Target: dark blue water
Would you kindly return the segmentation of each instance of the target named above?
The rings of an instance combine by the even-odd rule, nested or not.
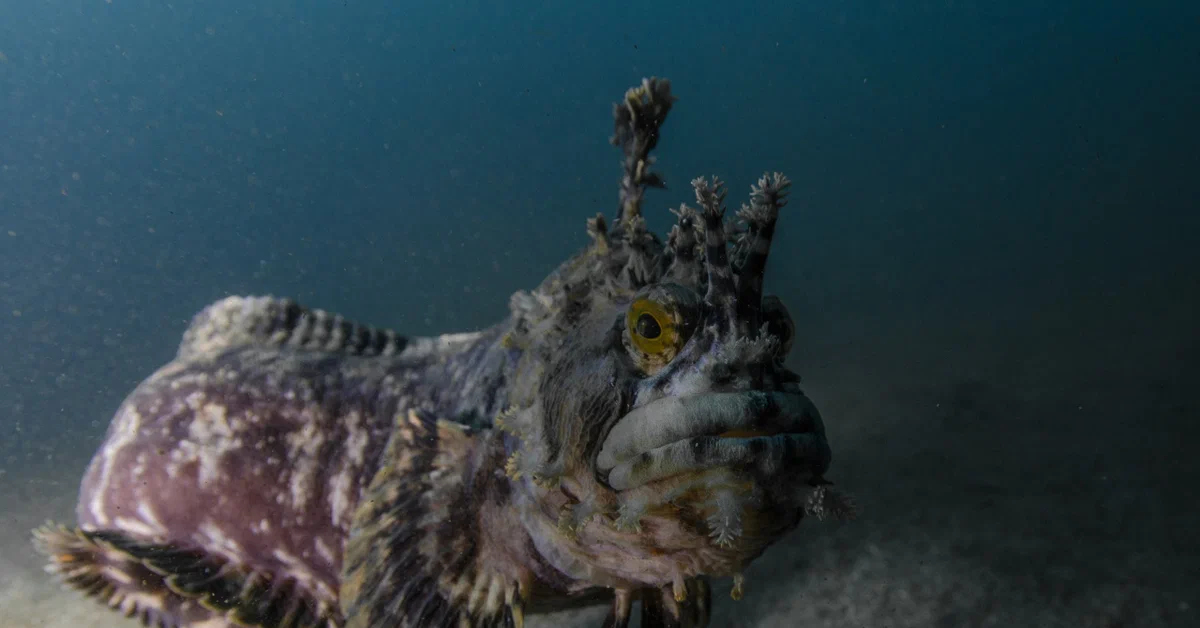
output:
[[[0,467],[11,475],[47,465],[81,469],[123,395],[170,356],[191,314],[227,294],[276,294],[414,335],[480,328],[505,315],[509,293],[532,286],[585,241],[584,218],[614,209],[619,155],[608,143],[611,103],[645,75],[667,76],[680,99],[657,155],[671,189],[649,196],[650,223],[662,230],[696,174],[721,174],[738,198],[763,170],[783,170],[795,182],[767,283],[791,306],[801,334],[796,361],[849,410],[895,392],[887,373],[929,373],[930,404],[950,397],[981,378],[1009,394],[1034,382],[1063,405],[1120,398],[1142,437],[1174,443],[1197,416],[1181,374],[1200,373],[1200,216],[1200,4],[1193,2],[998,2],[528,3],[490,2],[56,0],[0,3]],[[1036,438],[1059,460],[1122,459],[1116,439],[1072,451],[1062,434],[1094,433],[1104,421],[1047,413],[1062,431]],[[1196,472],[1178,451],[1159,460]],[[1131,375],[1141,377],[1126,395],[1115,392]],[[846,393],[843,372],[863,375]],[[1170,467],[1151,476],[1180,477]]]

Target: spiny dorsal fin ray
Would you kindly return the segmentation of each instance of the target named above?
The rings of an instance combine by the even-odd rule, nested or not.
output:
[[[139,542],[115,530],[90,531],[47,524],[35,531],[35,544],[40,551],[51,559],[50,570],[64,582],[129,617],[137,617],[147,626],[164,625],[169,617],[184,618],[187,623],[218,617],[248,628],[338,628],[342,624],[335,609],[313,599],[290,578],[278,578],[232,565],[224,559],[200,550],[188,549],[169,544]]]
[[[240,345],[289,346],[305,349],[366,356],[395,354],[403,350],[408,340],[392,331],[350,321],[340,315],[317,309],[308,309],[292,300],[266,296],[231,296],[209,305],[195,316],[183,336],[177,355],[182,360],[217,353]]]

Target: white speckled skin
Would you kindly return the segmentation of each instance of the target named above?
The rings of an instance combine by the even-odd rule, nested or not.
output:
[[[640,207],[644,189],[662,184],[648,157],[673,98],[665,81],[647,80],[615,108],[616,143],[626,156],[620,210],[611,230],[601,217],[588,222],[593,243],[560,266],[535,290],[513,295],[510,317],[486,331],[412,340],[271,297],[231,297],[205,308],[186,331],[176,358],[146,380],[123,402],[81,484],[77,529],[41,529],[39,543],[65,581],[148,623],[189,628],[216,625],[292,628],[520,625],[526,613],[607,599],[612,628],[627,625],[632,601],[641,599],[644,628],[701,627],[708,623],[709,575],[733,575],[740,596],[740,571],[810,512],[839,511],[840,505],[821,485],[831,458],[821,418],[784,362],[793,332],[785,308],[761,291],[766,258],[789,182],[779,174],[762,177],[730,234],[738,247],[728,252],[723,188],[718,181],[693,181],[700,210],[683,207],[665,244],[646,229]],[[657,350],[634,325],[636,307],[656,307],[669,331]]]
[[[199,548],[253,571],[292,579],[313,598],[336,608],[343,547],[359,497],[376,472],[396,418],[413,409],[470,422],[494,415],[505,352],[477,350],[496,343],[498,331],[405,341],[390,333],[383,350],[373,355],[332,348],[345,340],[296,341],[297,335],[213,333],[213,325],[239,330],[265,325],[295,304],[263,297],[230,297],[203,310],[187,333],[177,358],[143,382],[122,404],[82,481],[77,516],[83,530],[119,530],[137,539]],[[333,320],[326,312],[304,310],[300,319]],[[259,317],[266,322],[248,323],[247,317]]]

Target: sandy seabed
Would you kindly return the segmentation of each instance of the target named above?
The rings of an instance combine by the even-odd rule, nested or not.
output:
[[[1200,478],[1194,443],[1200,442],[1200,422],[1191,388],[1200,378],[1200,348],[1168,340],[1160,345],[1128,338],[1123,368],[1092,347],[1036,335],[989,344],[989,334],[967,329],[920,345],[946,348],[944,354],[913,352],[910,338],[868,344],[850,341],[813,346],[804,371],[808,390],[824,414],[836,458],[829,477],[862,504],[862,517],[850,523],[808,521],[749,568],[745,600],[735,603],[727,597],[729,580],[716,580],[713,626],[908,627],[954,628],[959,626],[1112,628],[1200,626],[1200,517],[1194,497]],[[0,476],[0,628],[131,628],[135,624],[62,587],[43,571],[30,543],[29,530],[48,519],[70,522],[78,479],[87,462],[84,456],[70,464],[59,462],[53,471],[9,468]],[[534,627],[599,626],[603,608],[531,620]]]

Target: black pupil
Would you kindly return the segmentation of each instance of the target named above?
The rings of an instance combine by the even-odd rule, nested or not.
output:
[[[651,314],[643,313],[637,319],[635,325],[636,332],[641,336],[647,339],[653,339],[658,338],[661,334],[661,328],[658,322]]]

